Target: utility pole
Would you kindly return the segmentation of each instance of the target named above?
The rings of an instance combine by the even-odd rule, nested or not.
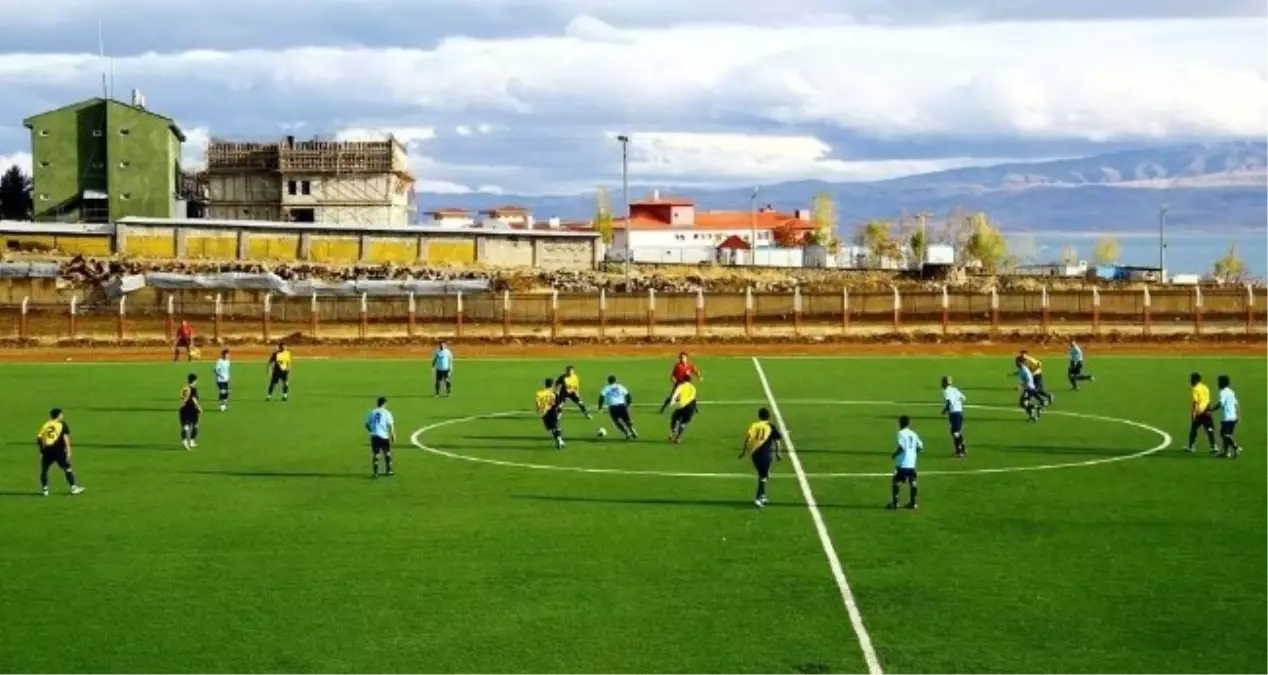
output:
[[[1159,266],[1160,282],[1165,283],[1166,277],[1166,242],[1165,237],[1166,219],[1168,208],[1166,204],[1160,205],[1159,216]]]
[[[618,135],[617,139],[622,149],[622,180],[625,221],[625,244],[624,259],[625,263],[624,270],[626,292],[631,292],[630,283],[632,248],[631,244],[632,230],[628,175],[628,147],[630,140],[629,135]]]

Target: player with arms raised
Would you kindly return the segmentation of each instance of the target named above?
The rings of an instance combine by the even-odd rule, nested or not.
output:
[[[1239,403],[1236,395],[1231,386],[1231,378],[1227,375],[1220,375],[1217,379],[1219,389],[1218,401],[1211,410],[1219,410],[1222,415],[1220,430],[1224,456],[1231,459],[1235,458],[1240,455],[1241,449],[1237,444],[1233,436],[1239,417]]]
[[[685,352],[680,352],[671,372],[671,391],[664,401],[660,409],[661,415],[669,407],[675,390],[680,384],[693,378],[697,381],[703,380],[698,368],[688,360],[688,354]]]
[[[764,407],[758,410],[758,420],[750,424],[745,434],[739,459],[750,454],[758,479],[754,504],[761,509],[769,503],[767,496],[767,485],[772,463],[781,459],[780,449],[783,438],[779,430],[770,421],[771,415],[769,410]]]
[[[48,470],[55,464],[63,470],[72,495],[79,495],[87,489],[77,483],[71,463],[71,451],[70,428],[64,418],[62,409],[55,408],[50,411],[50,419],[41,426],[37,433],[37,445],[41,455],[41,492],[46,498],[49,494],[48,481]]]
[[[966,454],[966,445],[963,435],[963,410],[966,399],[965,395],[953,385],[951,376],[944,376],[941,381],[944,403],[942,414],[947,416],[950,430],[953,440],[955,458],[964,458]]]
[[[379,455],[383,456],[385,464],[385,476],[395,476],[392,463],[392,446],[395,441],[395,428],[393,415],[387,408],[387,397],[379,397],[376,402],[376,406],[367,415],[364,426],[369,435],[372,458],[372,478],[377,479],[379,475]]]
[[[891,483],[891,500],[888,505],[888,509],[897,509],[899,505],[900,486],[904,483],[909,484],[910,497],[906,509],[918,509],[917,464],[917,457],[923,450],[923,445],[918,435],[910,427],[910,416],[904,415],[899,418],[899,431],[897,437],[897,448],[891,456],[895,461],[895,471]]]
[[[276,386],[281,383],[283,401],[287,401],[289,394],[289,378],[291,373],[293,356],[284,343],[279,343],[276,350],[270,357],[266,366],[270,373],[270,380],[265,400],[271,400]]]
[[[609,411],[610,417],[618,430],[622,432],[627,441],[638,437],[629,412],[629,408],[632,404],[632,396],[626,387],[618,382],[614,375],[610,375],[607,379],[607,384],[601,391],[597,408],[600,413],[606,406]]]
[[[561,402],[559,391],[561,385],[558,381],[547,378],[544,383],[544,387],[535,393],[535,408],[542,421],[543,425],[552,437],[558,450],[564,450],[565,444],[560,426],[559,414]]]
[[[1210,409],[1211,405],[1211,397],[1208,386],[1202,382],[1202,376],[1195,372],[1190,374],[1190,416],[1191,420],[1186,451],[1190,453],[1194,452],[1198,433],[1201,428],[1205,430],[1210,446],[1210,453],[1214,455],[1220,453],[1217,448],[1213,421]]]

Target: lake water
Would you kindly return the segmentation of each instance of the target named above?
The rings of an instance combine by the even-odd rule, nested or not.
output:
[[[1216,260],[1225,255],[1230,246],[1235,246],[1250,275],[1261,280],[1268,276],[1268,232],[1251,233],[1243,231],[1226,234],[1181,231],[1167,234],[1166,265],[1170,274],[1210,274]],[[1121,246],[1120,263],[1126,265],[1156,267],[1160,258],[1157,233],[1130,232],[1126,233],[1036,233],[1010,238],[1010,244],[1025,250],[1033,240],[1036,262],[1046,262],[1058,259],[1063,248],[1068,245],[1075,245],[1080,259],[1090,260],[1093,248],[1100,238],[1107,235],[1116,237]]]

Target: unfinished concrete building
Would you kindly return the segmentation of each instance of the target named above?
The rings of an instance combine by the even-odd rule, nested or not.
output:
[[[278,143],[260,143],[213,140],[208,145],[205,177],[207,194],[206,216],[210,219],[279,221],[345,226],[407,226],[412,217],[414,177],[408,172],[404,145],[393,138],[383,141],[299,141],[289,137]]]

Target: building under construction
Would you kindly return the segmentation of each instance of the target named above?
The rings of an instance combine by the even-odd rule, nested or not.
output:
[[[411,220],[412,196],[415,178],[408,172],[404,145],[393,138],[383,141],[298,141],[289,136],[279,143],[253,143],[212,140],[207,148],[206,190],[208,219],[285,221],[345,226],[407,226]]]

